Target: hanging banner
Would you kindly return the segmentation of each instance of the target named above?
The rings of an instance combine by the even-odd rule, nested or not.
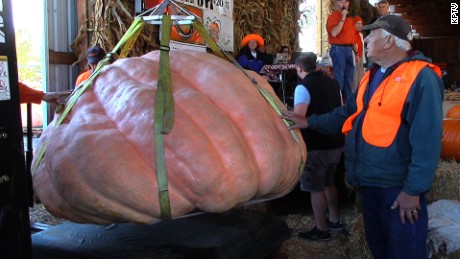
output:
[[[221,15],[214,12],[208,11],[205,10],[203,14],[203,20],[204,26],[208,32],[210,36],[223,50],[233,52],[233,28],[234,30],[233,23],[233,18],[229,16]]]
[[[204,45],[204,41],[202,36],[195,30],[191,24],[187,24],[181,25],[176,24],[172,26],[171,35],[171,40],[187,43],[192,44]],[[203,17],[203,13],[202,10],[194,7],[186,6],[182,6],[190,12],[201,18]],[[180,11],[182,10],[177,10],[177,15],[187,15],[184,13]]]
[[[210,12],[221,15],[231,17],[233,16],[233,0],[176,0],[177,3],[181,3],[201,9],[205,12]]]
[[[176,0],[175,2],[179,4],[184,8],[201,18],[204,26],[213,40],[220,45],[222,49],[232,52],[234,39],[233,38],[234,27],[233,26],[233,0]],[[189,25],[176,25],[172,27],[171,40],[189,44],[206,45],[202,37]],[[151,8],[162,2],[161,0],[144,0],[144,8],[147,9]]]
[[[176,3],[180,3],[200,9],[204,11],[208,11],[213,12],[217,14],[226,16],[233,17],[233,0],[175,0]],[[162,0],[144,0],[144,8],[147,9],[153,8],[162,2]]]

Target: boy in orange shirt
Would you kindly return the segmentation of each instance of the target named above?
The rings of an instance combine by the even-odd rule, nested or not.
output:
[[[65,103],[64,98],[70,95],[71,91],[53,92],[44,93],[43,91],[37,90],[30,87],[23,83],[19,82],[18,84],[19,88],[19,91],[20,103],[32,103],[39,104],[43,101],[50,103],[57,104]]]
[[[77,77],[75,85],[75,88],[79,87],[81,84],[89,78],[99,62],[100,61],[106,56],[106,54],[104,50],[98,46],[96,46],[87,50],[87,59],[88,65],[90,68],[90,70],[88,70],[82,73]]]

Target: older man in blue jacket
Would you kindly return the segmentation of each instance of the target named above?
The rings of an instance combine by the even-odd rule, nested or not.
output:
[[[364,76],[356,93],[349,97],[345,106],[337,108],[332,112],[318,116],[312,115],[306,119],[286,110],[281,117],[294,123],[289,128],[308,128],[331,134],[341,131],[347,134],[344,150],[347,181],[358,188],[361,195],[366,239],[374,258],[427,258],[426,245],[428,222],[425,194],[430,190],[435,174],[440,154],[442,133],[442,111],[443,89],[439,68],[431,64],[429,59],[419,52],[410,50],[411,26],[400,16],[388,15],[380,18],[371,25],[364,26],[362,30],[371,30],[366,39],[368,56],[374,64]]]

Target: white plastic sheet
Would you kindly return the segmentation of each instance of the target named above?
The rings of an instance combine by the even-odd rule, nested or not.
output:
[[[460,250],[460,201],[454,200],[440,200],[428,205],[428,215],[429,219],[428,226],[429,231],[428,234],[428,239],[430,254],[436,254],[440,252],[447,254],[449,254]]]

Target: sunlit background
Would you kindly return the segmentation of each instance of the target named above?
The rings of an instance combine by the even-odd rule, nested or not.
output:
[[[13,18],[16,40],[16,48],[18,64],[18,73],[19,81],[24,83],[35,89],[42,90],[42,59],[44,36],[44,26],[45,22],[44,15],[44,0],[16,0],[12,1],[13,9]],[[42,126],[43,109],[42,105],[32,104],[32,111],[33,126],[38,127]],[[27,117],[26,108],[26,104],[22,104],[21,109],[22,125],[25,126]]]

